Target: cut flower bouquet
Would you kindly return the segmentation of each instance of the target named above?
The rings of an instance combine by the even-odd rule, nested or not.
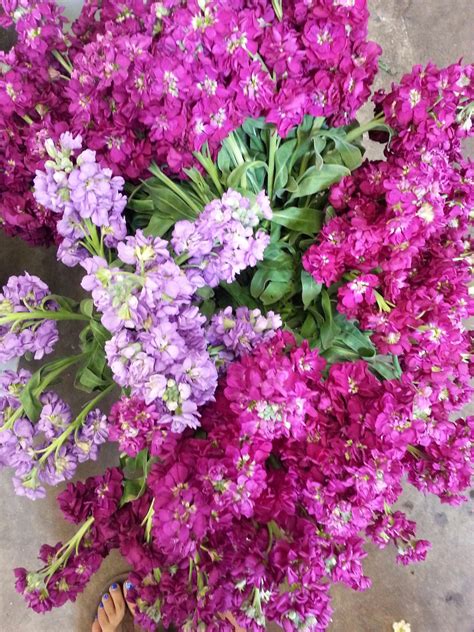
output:
[[[424,560],[430,544],[416,537],[415,523],[394,507],[405,481],[452,504],[461,503],[472,476],[474,419],[458,413],[470,397],[470,336],[462,323],[474,312],[469,290],[471,257],[469,229],[474,195],[472,165],[461,156],[461,140],[471,131],[473,66],[456,64],[445,69],[416,67],[388,92],[374,94],[374,119],[360,124],[354,115],[370,94],[380,48],[365,39],[368,16],[364,0],[319,0],[315,2],[241,1],[232,5],[216,0],[117,3],[89,1],[69,32],[54,2],[3,1],[5,23],[15,21],[18,43],[4,58],[0,89],[6,169],[0,174],[1,212],[7,231],[35,243],[55,240],[61,264],[84,268],[82,288],[91,295],[80,302],[53,294],[39,278],[26,274],[10,278],[0,295],[0,360],[23,355],[40,359],[55,348],[59,320],[83,321],[79,354],[46,363],[32,375],[25,367],[0,377],[0,464],[14,469],[14,490],[33,499],[44,495],[46,486],[72,480],[79,463],[96,458],[103,442],[118,442],[120,463],[83,482],[69,482],[58,498],[59,508],[78,530],[70,541],[40,548],[40,570],[15,569],[17,588],[38,613],[75,599],[112,549],[118,549],[130,565],[137,624],[154,631],[159,623],[185,630],[234,630],[225,613],[246,630],[262,630],[271,621],[288,630],[326,630],[331,620],[330,586],[339,581],[358,591],[371,586],[362,566],[365,541],[396,546],[398,563]],[[75,386],[92,394],[79,415],[50,388],[65,370],[76,366]],[[365,160],[365,133],[385,145],[385,160]],[[101,401],[114,394],[111,411],[101,411]]]

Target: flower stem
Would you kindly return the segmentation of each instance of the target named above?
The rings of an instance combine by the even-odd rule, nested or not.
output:
[[[283,17],[283,15],[282,0],[272,0],[272,3],[274,11],[276,16],[279,21],[282,21]]]
[[[30,378],[30,382],[25,387],[25,390],[31,381],[36,380],[41,373],[47,371],[47,375],[39,382],[37,387],[32,390],[32,396],[36,398],[53,382],[54,382],[61,373],[66,369],[90,355],[90,352],[85,352],[74,356],[70,356],[47,364],[42,367]],[[19,406],[0,429],[1,432],[12,428],[17,419],[18,419],[25,413],[24,406]]]
[[[279,143],[279,139],[277,131],[273,130],[270,134],[269,150],[268,169],[268,179],[267,194],[271,202],[273,198],[273,184],[275,168],[275,156],[277,148]]]
[[[72,65],[59,51],[53,49],[52,54],[53,56],[68,73],[68,74],[72,75],[73,70],[73,66]]]
[[[361,136],[365,133],[385,123],[383,111],[370,121],[359,126],[350,131],[345,138],[346,142],[351,142]]]
[[[90,219],[86,219],[84,223],[86,227],[89,234],[89,238],[88,240],[92,247],[94,251],[90,254],[101,256],[99,257],[105,258],[105,255],[102,243],[103,237],[101,230],[101,238],[99,239],[97,228]]]
[[[214,161],[208,156],[203,155],[202,152],[194,152],[194,155],[207,172],[214,184],[219,195],[223,196],[223,190]]]
[[[85,315],[67,311],[65,310],[52,311],[46,310],[32,310],[34,311],[22,312],[15,312],[6,315],[0,316],[0,326],[12,322],[18,322],[32,320],[71,320],[90,321],[91,319]]]
[[[145,539],[148,544],[151,540],[151,534],[152,524],[154,513],[154,506],[155,500],[154,497],[151,503],[150,507],[144,519],[140,525],[145,527]]]
[[[65,564],[73,552],[77,554],[79,546],[83,538],[94,522],[94,517],[90,516],[68,542],[60,549],[56,555],[55,560],[52,564],[44,569],[45,573],[45,583],[47,584],[49,580],[59,568]]]
[[[41,466],[53,452],[58,452],[69,436],[75,431],[81,427],[88,413],[96,406],[98,402],[102,400],[116,385],[115,383],[110,383],[107,387],[85,406],[81,412],[73,422],[71,422],[64,432],[53,441],[48,447],[43,450],[38,450],[42,455],[38,461],[38,465]]]
[[[156,164],[157,163],[152,163],[149,168],[150,173],[157,178],[160,182],[166,186],[177,195],[193,210],[196,217],[201,212],[201,208],[190,198],[186,194],[180,187],[175,184],[173,180],[172,180],[162,172]]]

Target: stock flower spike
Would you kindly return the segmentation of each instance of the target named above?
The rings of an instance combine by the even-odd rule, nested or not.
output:
[[[443,69],[417,66],[397,84],[372,96],[374,119],[360,123],[354,117],[369,98],[380,48],[366,39],[368,14],[365,0],[272,0],[128,2],[87,0],[71,31],[53,0],[0,0],[2,25],[15,24],[17,44],[0,59],[0,156],[0,219],[6,231],[36,243],[56,242],[58,261],[83,270],[81,302],[53,294],[41,280],[28,274],[9,278],[0,295],[0,362],[20,356],[42,360],[58,340],[61,320],[82,323],[76,355],[49,360],[33,373],[25,368],[0,374],[0,466],[12,468],[15,493],[34,499],[45,496],[46,486],[72,480],[80,463],[97,458],[101,444],[115,442],[121,464],[84,481],[69,482],[57,499],[62,513],[78,530],[68,542],[40,547],[40,570],[15,569],[16,587],[31,608],[42,613],[76,599],[111,550],[117,549],[129,564],[136,623],[149,631],[172,626],[185,631],[232,632],[236,626],[255,632],[274,622],[286,631],[326,631],[332,618],[330,587],[337,582],[361,591],[372,585],[363,568],[366,543],[395,546],[397,564],[424,561],[431,544],[416,535],[416,524],[394,506],[408,484],[454,505],[463,502],[473,476],[474,418],[459,413],[472,394],[471,336],[464,323],[474,312],[470,291],[474,169],[462,154],[461,140],[472,133],[474,67],[458,63]],[[50,387],[72,368],[75,386],[91,395],[78,412]],[[363,134],[384,144],[384,160],[364,160]]]

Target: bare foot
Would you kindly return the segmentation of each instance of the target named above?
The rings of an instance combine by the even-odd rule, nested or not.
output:
[[[123,587],[116,583],[112,584],[109,591],[104,594],[98,608],[96,618],[92,626],[92,632],[115,632],[123,620],[125,616],[127,605],[133,616],[135,608],[134,604],[129,604],[126,600],[126,592],[133,586],[127,581]]]

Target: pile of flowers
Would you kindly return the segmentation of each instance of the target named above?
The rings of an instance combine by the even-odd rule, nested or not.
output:
[[[16,569],[16,585],[31,608],[41,613],[75,599],[112,549],[118,549],[129,565],[138,625],[154,631],[159,623],[183,630],[263,630],[270,621],[286,630],[326,630],[331,620],[330,587],[339,581],[358,591],[371,586],[363,569],[364,543],[395,544],[399,564],[424,560],[430,544],[416,535],[416,524],[394,507],[406,482],[451,504],[460,504],[470,483],[474,458],[474,419],[458,412],[471,396],[470,336],[464,322],[474,311],[470,293],[470,215],[474,200],[473,167],[462,155],[461,141],[470,132],[474,97],[473,66],[417,67],[389,92],[373,95],[374,119],[359,125],[355,112],[368,98],[379,48],[365,41],[368,17],[365,0],[319,0],[312,3],[251,0],[229,4],[216,0],[117,3],[88,1],[70,33],[54,2],[5,1],[3,23],[15,21],[19,42],[5,57],[0,89],[4,133],[1,146],[9,167],[0,174],[0,186],[15,192],[0,206],[7,230],[35,242],[56,238],[58,261],[67,266],[81,266],[86,298],[79,302],[53,294],[39,278],[27,274],[10,278],[0,294],[0,361],[20,356],[38,359],[53,351],[64,319],[82,322],[78,354],[46,362],[33,374],[24,368],[0,376],[0,464],[14,469],[14,490],[33,499],[45,495],[45,486],[71,480],[79,463],[96,458],[103,442],[117,442],[121,462],[97,477],[68,483],[57,499],[64,518],[78,527],[70,541],[40,548],[40,570]],[[75,385],[92,395],[78,414],[50,388],[66,369],[75,368]],[[385,160],[364,161],[363,133],[385,144]],[[102,411],[106,395],[115,398],[110,411]]]
[[[214,154],[228,133],[242,124],[246,118],[263,116],[275,123],[283,136],[307,114],[329,117],[335,124],[349,123],[370,93],[370,85],[376,73],[379,47],[366,39],[368,13],[364,2],[323,2],[313,11],[304,0],[283,6],[281,1],[240,0],[231,4],[223,0],[193,0],[184,4],[176,0],[119,2],[115,0],[87,0],[78,20],[70,26],[54,0],[2,0],[1,26],[15,25],[18,41],[11,51],[0,56],[3,70],[0,76],[0,146],[6,162],[0,174],[0,217],[7,230],[34,243],[48,243],[55,235],[55,217],[36,202],[30,190],[36,168],[42,168],[46,156],[43,142],[48,138],[56,140],[63,131],[81,134],[87,147],[97,151],[100,164],[133,181],[146,175],[151,159],[166,163],[172,172],[181,172],[194,162],[192,152],[207,142]]]

